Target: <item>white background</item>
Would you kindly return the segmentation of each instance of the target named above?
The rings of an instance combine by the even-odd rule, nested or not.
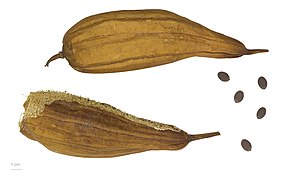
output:
[[[280,54],[280,7],[275,0],[237,0],[233,1],[215,0],[192,0],[186,1],[174,0],[170,1],[152,0],[125,1],[119,0],[103,1],[93,0],[57,1],[53,0],[43,1],[28,0],[22,1],[9,0],[5,2],[1,0],[0,11],[1,81],[1,126],[0,137],[1,146],[0,175],[0,179],[64,179],[68,178],[85,179],[186,179],[269,179],[273,180],[281,179],[280,170],[281,154],[280,137],[280,63],[281,59]],[[267,48],[271,52],[231,59],[190,58],[167,65],[124,73],[104,74],[83,74],[72,69],[64,59],[51,63],[49,68],[43,67],[49,57],[61,50],[63,34],[75,23],[87,16],[107,11],[129,9],[147,9],[149,8],[169,10],[199,23],[209,28],[242,41],[249,48]],[[110,104],[134,115],[152,120],[175,125],[191,134],[220,131],[221,136],[193,142],[180,151],[153,151],[114,158],[91,159],[66,156],[49,151],[42,145],[23,136],[19,131],[18,122],[23,111],[23,104],[30,91],[53,90],[65,91]],[[244,151],[239,143],[244,137],[254,145],[251,152]],[[244,90],[245,99],[237,105],[233,100],[233,94],[239,90]],[[262,90],[257,86],[258,76],[265,76],[268,82],[268,89]],[[226,83],[217,78],[218,71],[226,71],[232,80]],[[267,115],[261,120],[256,119],[256,111],[262,106],[267,108]],[[20,163],[18,167],[14,167],[11,163]],[[19,167],[23,170],[10,170]]]

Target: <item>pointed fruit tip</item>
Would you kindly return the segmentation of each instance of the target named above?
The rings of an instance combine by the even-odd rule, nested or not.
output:
[[[260,53],[268,52],[270,50],[266,49],[250,49],[249,51],[248,49],[247,55],[255,54]]]
[[[191,139],[191,141],[193,141],[197,140],[211,137],[220,135],[220,133],[218,132],[210,132],[212,133],[208,133],[200,134],[190,135]]]

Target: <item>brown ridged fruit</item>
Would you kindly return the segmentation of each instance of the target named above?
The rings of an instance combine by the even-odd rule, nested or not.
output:
[[[194,135],[190,135],[174,126],[151,121],[133,116],[115,108],[109,105],[73,95],[64,92],[44,91],[30,93],[24,105],[25,111],[19,124],[21,133],[27,137],[40,143],[50,150],[59,153],[73,156],[84,157],[112,157],[119,156],[151,150],[178,150],[183,148],[191,141],[214,136],[219,135],[219,132]]]
[[[72,68],[78,71],[88,73],[106,73],[128,71],[156,66],[174,62],[186,58],[195,56],[217,58],[231,58],[268,51],[265,49],[257,49],[249,50],[239,41],[216,32],[188,19],[171,12],[163,10],[126,10],[122,11],[116,11],[99,14],[88,17],[82,20],[69,29],[66,33],[63,39],[63,47],[62,51],[50,58],[46,65],[47,67],[50,62],[58,58],[66,58]]]

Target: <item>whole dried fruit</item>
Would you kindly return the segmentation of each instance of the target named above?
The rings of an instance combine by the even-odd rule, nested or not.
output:
[[[21,133],[31,139],[39,142],[52,151],[63,154],[82,157],[111,157],[124,155],[151,150],[178,150],[183,148],[191,141],[214,136],[219,135],[219,132],[208,133],[206,134],[190,135],[174,126],[151,121],[145,119],[139,118],[121,111],[109,105],[84,98],[61,92],[47,91],[32,92],[24,104],[25,110],[24,115],[19,124]]]
[[[197,23],[171,12],[163,10],[125,10],[123,11],[116,11],[99,14],[88,17],[82,20],[69,29],[66,33],[63,39],[63,47],[62,51],[50,58],[46,64],[47,67],[50,62],[58,58],[66,58],[72,68],[78,71],[88,73],[105,73],[127,71],[151,67],[174,62],[186,58],[195,56],[217,58],[231,58],[269,51],[265,49],[257,49],[249,50],[239,41],[219,33],[213,31]]]

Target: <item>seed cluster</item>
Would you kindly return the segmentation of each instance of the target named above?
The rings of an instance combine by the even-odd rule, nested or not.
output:
[[[240,90],[235,93],[234,98],[235,103],[240,103],[244,98],[244,92]],[[241,142],[241,144],[242,148],[246,151],[251,151],[252,147],[251,143],[248,140],[244,139]],[[258,86],[263,90],[267,88],[267,80],[262,76],[258,78]],[[225,72],[222,71],[218,73],[218,77],[221,81],[226,82],[230,80],[230,79],[229,75]],[[266,114],[266,108],[264,107],[262,107],[258,109],[256,115],[257,119],[262,119]]]

